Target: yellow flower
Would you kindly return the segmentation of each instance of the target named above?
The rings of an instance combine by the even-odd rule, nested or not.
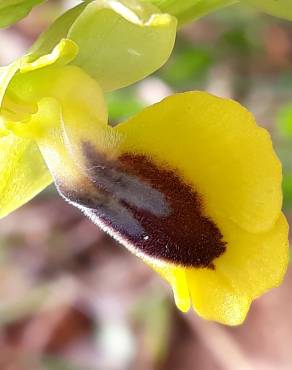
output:
[[[174,95],[146,109],[128,121],[113,127],[108,125],[106,108],[101,90],[97,82],[79,67],[68,64],[77,51],[73,42],[63,41],[53,53],[36,61],[24,61],[11,67],[10,72],[2,75],[1,150],[10,152],[9,162],[2,157],[0,161],[1,181],[0,210],[2,217],[21,205],[51,181],[50,172],[61,195],[111,235],[163,276],[172,286],[177,306],[184,312],[192,305],[199,316],[231,325],[240,324],[244,319],[252,300],[281,282],[286,269],[288,257],[288,226],[282,213],[281,166],[274,152],[268,133],[257,125],[250,113],[234,101],[218,98],[203,92],[191,92]]]

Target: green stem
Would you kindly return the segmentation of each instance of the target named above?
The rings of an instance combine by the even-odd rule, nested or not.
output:
[[[159,8],[164,12],[174,15],[178,20],[180,26],[197,19],[215,10],[235,4],[239,2],[239,0],[144,0],[145,2],[149,2],[155,5]]]

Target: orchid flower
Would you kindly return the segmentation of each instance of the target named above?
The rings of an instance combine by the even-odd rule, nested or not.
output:
[[[185,312],[192,306],[201,317],[230,325],[237,325],[243,321],[253,300],[282,281],[288,262],[288,225],[282,213],[281,165],[273,149],[270,137],[266,130],[258,126],[251,114],[237,102],[216,97],[204,92],[193,91],[174,95],[144,110],[128,120],[113,127],[108,122],[104,92],[122,87],[134,82],[155,70],[167,60],[174,43],[176,23],[175,17],[160,13],[155,7],[132,1],[130,7],[116,1],[96,1],[84,3],[64,15],[41,37],[28,54],[0,71],[0,135],[0,176],[0,216],[4,217],[29,200],[53,181],[60,195],[67,201],[78,208],[96,224],[165,278],[172,287],[177,307]],[[64,39],[56,43],[61,28]]]

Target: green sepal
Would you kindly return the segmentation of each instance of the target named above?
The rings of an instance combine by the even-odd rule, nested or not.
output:
[[[43,53],[48,53],[55,44],[60,36],[73,40],[79,47],[79,52],[75,60],[71,63],[81,68],[95,79],[104,91],[111,91],[131,84],[144,78],[159,68],[168,60],[174,45],[176,34],[176,18],[168,14],[163,14],[156,6],[135,0],[94,0],[96,1],[82,3],[59,18],[40,38],[32,48],[31,51],[35,56],[39,56]]]

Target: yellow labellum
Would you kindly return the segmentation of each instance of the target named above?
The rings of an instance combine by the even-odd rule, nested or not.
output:
[[[4,129],[14,138],[36,142],[62,196],[80,209],[95,223],[110,234],[164,277],[172,286],[177,306],[183,311],[187,311],[191,305],[201,317],[231,325],[240,324],[244,319],[252,300],[281,282],[287,266],[288,256],[288,225],[282,213],[281,166],[274,152],[268,133],[257,125],[250,113],[234,101],[218,98],[204,92],[191,92],[174,95],[146,109],[131,119],[113,128],[107,124],[107,115],[101,90],[96,82],[79,68],[74,66],[50,65],[46,67],[15,75],[9,84],[2,104]]]

